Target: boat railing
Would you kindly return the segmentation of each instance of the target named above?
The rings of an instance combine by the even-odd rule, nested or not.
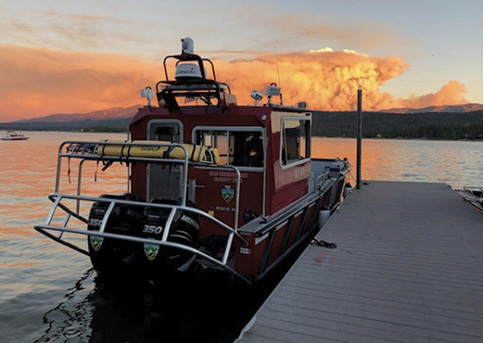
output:
[[[53,203],[44,225],[38,225],[34,227],[37,231],[62,244],[84,254],[89,255],[89,252],[63,238],[64,233],[103,237],[175,248],[192,253],[209,261],[237,276],[247,281],[248,280],[227,265],[235,236],[242,246],[246,247],[248,243],[238,232],[239,201],[240,193],[240,174],[238,169],[232,166],[220,165],[209,163],[193,162],[189,161],[189,155],[187,149],[181,144],[169,143],[113,142],[66,141],[59,146],[55,192],[48,197]],[[81,195],[81,183],[83,166],[86,161],[101,161],[110,163],[117,162],[129,164],[137,161],[162,164],[167,163],[180,164],[184,166],[182,199],[180,205],[158,203]],[[235,194],[236,206],[234,228],[207,213],[196,208],[187,205],[188,169],[189,165],[197,167],[230,169],[236,172],[236,187]],[[207,219],[226,231],[228,235],[224,252],[219,260],[195,248],[168,240],[170,230],[173,224],[176,212],[191,212]],[[161,240],[109,233],[105,231],[108,220],[113,210],[118,205],[127,205],[141,207],[145,209],[152,208],[165,209],[170,211]],[[141,146],[180,147],[184,152],[184,158],[180,160],[168,158],[140,157],[136,156],[111,156],[95,154],[96,150],[99,146],[121,145],[128,147],[133,146]],[[76,194],[60,194],[61,165],[64,158],[79,158],[77,189]],[[108,207],[100,223],[99,231],[88,230],[89,218],[81,214],[81,202],[96,203],[107,203]],[[78,229],[68,226],[73,216],[85,225],[86,229]],[[52,225],[59,207],[65,214],[60,225]],[[71,209],[63,200],[76,202],[75,209]],[[60,232],[55,236],[52,231]],[[128,172],[128,190],[129,188],[129,170]],[[65,152],[66,147],[71,147]]]

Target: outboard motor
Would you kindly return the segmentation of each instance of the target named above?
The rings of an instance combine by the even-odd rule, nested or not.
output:
[[[106,274],[113,275],[120,274],[126,271],[131,266],[135,266],[136,262],[137,250],[141,243],[132,242],[124,240],[100,237],[93,234],[88,236],[88,244],[91,261],[99,276]],[[117,204],[113,209],[106,224],[104,233],[108,233],[139,237],[143,226],[143,218],[142,216],[144,208],[140,206]],[[90,210],[88,226],[88,231],[99,231],[102,224],[103,218],[110,204],[109,202],[95,202]],[[141,201],[140,197],[130,194],[112,195],[104,194],[99,198],[124,200],[133,201]],[[120,273],[120,267],[123,271]]]
[[[195,259],[195,255],[187,251],[181,249],[153,244],[143,243],[144,265],[147,269],[148,275],[154,276],[160,272],[166,270],[177,271],[184,271],[190,266],[191,262]],[[182,244],[193,248],[197,246],[199,239],[199,219],[196,213],[189,211],[177,211],[174,218],[166,241],[170,242]],[[140,237],[153,239],[160,242],[166,229],[166,225],[171,209],[165,208],[147,207],[144,214],[145,221]],[[160,204],[175,205],[175,202],[165,200],[155,199],[151,202]],[[188,206],[195,207],[194,203],[188,202]]]

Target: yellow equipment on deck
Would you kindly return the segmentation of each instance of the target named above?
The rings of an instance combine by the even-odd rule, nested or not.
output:
[[[177,159],[181,160],[185,159],[185,154],[184,149],[169,142],[159,141],[138,140],[133,141],[103,140],[96,148],[95,153],[101,156],[139,157],[173,159]],[[218,164],[220,160],[219,151],[215,148],[192,144],[180,144],[186,149],[189,161],[198,162],[206,162]],[[118,143],[120,144],[108,145],[102,143]],[[165,146],[160,144],[168,144]]]

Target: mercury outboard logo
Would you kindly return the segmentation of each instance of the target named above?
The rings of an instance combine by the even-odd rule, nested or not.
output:
[[[198,230],[200,229],[199,225],[195,220],[184,214],[181,218],[180,220],[185,222],[192,226]]]

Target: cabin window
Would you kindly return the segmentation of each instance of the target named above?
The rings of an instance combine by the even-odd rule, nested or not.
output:
[[[226,130],[222,131],[210,130],[197,130],[195,134],[196,140],[195,144],[200,144],[217,148],[221,159],[220,164],[224,164],[229,165],[245,167],[263,167],[264,158],[263,149],[262,131],[254,131]]]
[[[310,157],[310,136],[311,130],[310,125],[310,121],[305,119],[284,119],[282,127],[282,135],[281,148],[282,158],[281,160],[283,165],[286,165],[294,163]]]
[[[263,153],[262,136],[261,132],[239,132],[230,132],[231,142],[231,150],[232,154],[230,157],[229,164],[236,166],[263,167]]]
[[[218,149],[220,157],[220,160],[219,164],[227,164],[228,156],[228,131],[197,131],[197,139],[196,144],[213,147]]]
[[[183,126],[181,122],[177,120],[162,120],[157,119],[149,121],[148,126],[147,139],[174,143],[179,143],[183,141]]]
[[[161,141],[174,142],[175,140],[175,128],[169,126],[165,127],[161,126],[162,127],[157,127],[155,130],[155,140]]]

